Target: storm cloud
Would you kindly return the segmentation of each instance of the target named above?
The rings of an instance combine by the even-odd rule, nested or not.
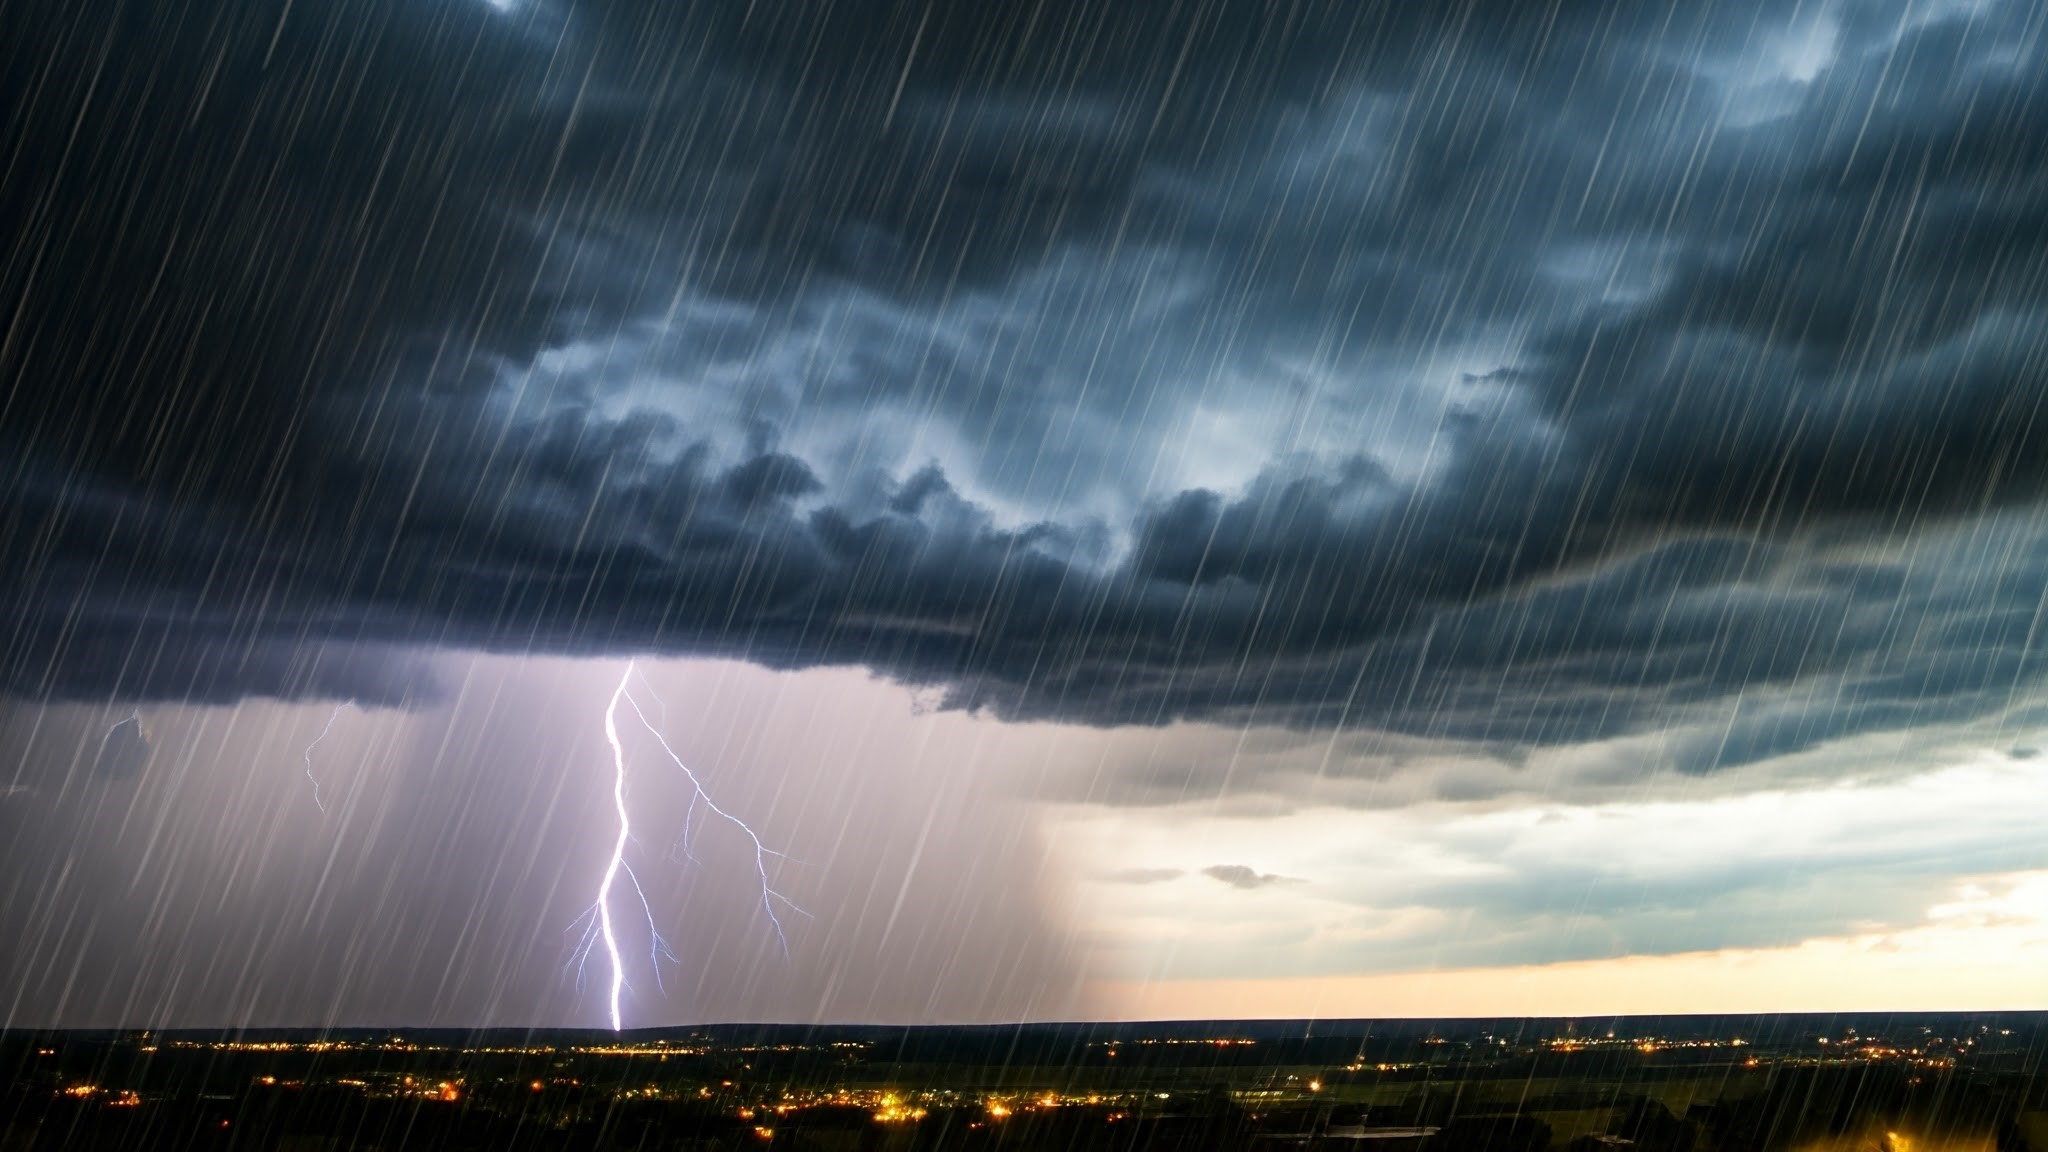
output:
[[[431,648],[733,656],[778,668],[857,664],[1002,717],[1155,724],[1191,717],[1544,745],[1682,725],[1717,734],[1673,749],[1676,768],[1703,773],[1866,731],[1993,713],[2039,677],[2048,487],[2048,98],[2040,6],[1359,4],[1021,5],[996,13],[904,2],[777,6],[372,0],[309,6],[6,2],[0,212],[20,223],[0,253],[5,687],[20,696],[229,700],[245,694],[406,702],[435,692],[408,653]]]

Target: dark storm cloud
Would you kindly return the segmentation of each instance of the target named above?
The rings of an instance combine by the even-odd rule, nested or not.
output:
[[[21,224],[0,266],[6,313],[6,686],[22,694],[227,697],[248,692],[402,701],[426,690],[387,655],[417,645],[741,655],[777,667],[860,663],[1000,714],[1117,722],[1241,716],[1532,744],[1686,725],[1674,762],[1700,772],[1864,731],[1986,712],[2034,680],[2048,543],[2032,518],[2048,484],[2043,378],[2048,341],[2048,109],[2039,7],[1458,5],[782,5],[429,3],[318,6],[94,5],[0,9],[21,32],[0,54],[11,116],[0,207]]]

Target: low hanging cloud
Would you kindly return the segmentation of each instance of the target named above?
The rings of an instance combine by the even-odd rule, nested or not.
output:
[[[0,202],[20,227],[0,260],[5,474],[2,685],[23,697],[205,699],[277,694],[400,704],[433,696],[410,654],[425,648],[736,656],[779,669],[854,664],[936,691],[945,706],[1108,725],[1208,718],[1541,746],[1680,728],[1672,765],[1704,773],[1857,734],[1993,713],[2041,677],[2037,619],[2048,580],[2048,388],[2048,146],[2041,9],[2014,1],[1901,15],[1885,4],[1803,24],[1770,4],[1571,12],[1531,32],[1526,4],[1310,4],[1289,21],[1235,0],[1172,13],[1052,2],[1032,37],[880,0],[760,23],[706,5],[358,2],[223,25],[176,3],[116,18],[94,2],[30,16],[0,70],[12,106],[31,108]]]

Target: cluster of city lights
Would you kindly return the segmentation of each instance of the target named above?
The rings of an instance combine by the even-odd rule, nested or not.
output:
[[[1231,1038],[1142,1038],[1131,1040],[1116,1040],[1091,1042],[1088,1047],[1099,1047],[1109,1049],[1113,1055],[1114,1050],[1124,1045],[1149,1046],[1241,1047],[1255,1046],[1258,1042],[1248,1038],[1235,1037]]]

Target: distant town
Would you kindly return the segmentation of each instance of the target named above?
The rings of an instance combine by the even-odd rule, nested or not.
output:
[[[756,1152],[934,1152],[941,1149],[1292,1149],[1630,1152],[2048,1152],[2048,1019],[2035,1013],[1997,1016],[1793,1016],[1587,1020],[1081,1024],[931,1028],[732,1026],[628,1033],[375,1031],[0,1033],[0,1063],[9,1083],[0,1115],[0,1152],[61,1147],[339,1149],[745,1149]]]

